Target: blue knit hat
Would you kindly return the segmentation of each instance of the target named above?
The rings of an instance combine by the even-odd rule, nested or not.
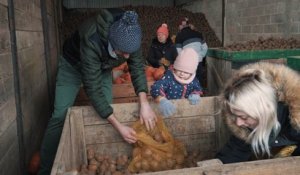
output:
[[[126,11],[120,19],[112,24],[109,30],[109,33],[108,38],[114,50],[117,50],[122,51],[128,53],[132,53],[136,51],[140,48],[141,44],[142,34],[141,28],[138,22],[138,15],[136,12],[132,11]]]

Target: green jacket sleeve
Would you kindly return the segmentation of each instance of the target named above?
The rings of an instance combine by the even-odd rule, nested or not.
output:
[[[91,101],[92,104],[99,115],[103,118],[107,118],[113,113],[113,109],[110,105],[105,96],[101,88],[101,83],[103,80],[105,78],[101,69],[101,65],[102,65],[100,58],[101,56],[97,47],[93,42],[89,40],[89,36],[84,34],[81,38],[80,46],[80,50],[82,62],[82,77],[84,86],[88,96]],[[94,32],[90,30],[96,30],[93,26],[88,30],[90,31],[85,31],[88,33],[92,33]]]
[[[128,62],[128,65],[131,76],[132,81],[135,91],[136,94],[138,95],[139,92],[144,92],[148,93],[148,90],[146,77],[144,69],[144,60],[142,54],[141,47],[138,51],[132,54],[131,55],[127,62]]]

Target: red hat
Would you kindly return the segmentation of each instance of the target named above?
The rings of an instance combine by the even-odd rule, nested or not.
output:
[[[169,35],[169,32],[167,24],[164,23],[158,28],[157,33],[161,33],[167,36],[166,37],[170,36]]]

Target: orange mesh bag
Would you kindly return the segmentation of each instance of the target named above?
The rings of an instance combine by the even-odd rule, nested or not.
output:
[[[185,147],[183,143],[177,140],[175,140],[168,130],[163,121],[162,117],[158,117],[158,120],[154,129],[150,131],[147,131],[146,127],[139,122],[141,121],[137,121],[132,125],[137,134],[138,141],[134,144],[134,148],[132,154],[132,159],[127,169],[132,173],[152,172],[173,169],[182,168],[183,166],[184,160],[187,154]]]

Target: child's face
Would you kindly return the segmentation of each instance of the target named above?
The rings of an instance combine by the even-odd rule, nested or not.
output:
[[[180,79],[187,80],[193,75],[190,73],[189,73],[175,69],[174,68],[174,72],[178,78],[179,77]]]
[[[128,59],[130,56],[130,54],[128,53],[117,50],[114,50],[114,51],[117,55],[122,57],[126,59]]]
[[[167,39],[166,35],[162,33],[157,33],[157,38],[160,43],[165,43]]]

